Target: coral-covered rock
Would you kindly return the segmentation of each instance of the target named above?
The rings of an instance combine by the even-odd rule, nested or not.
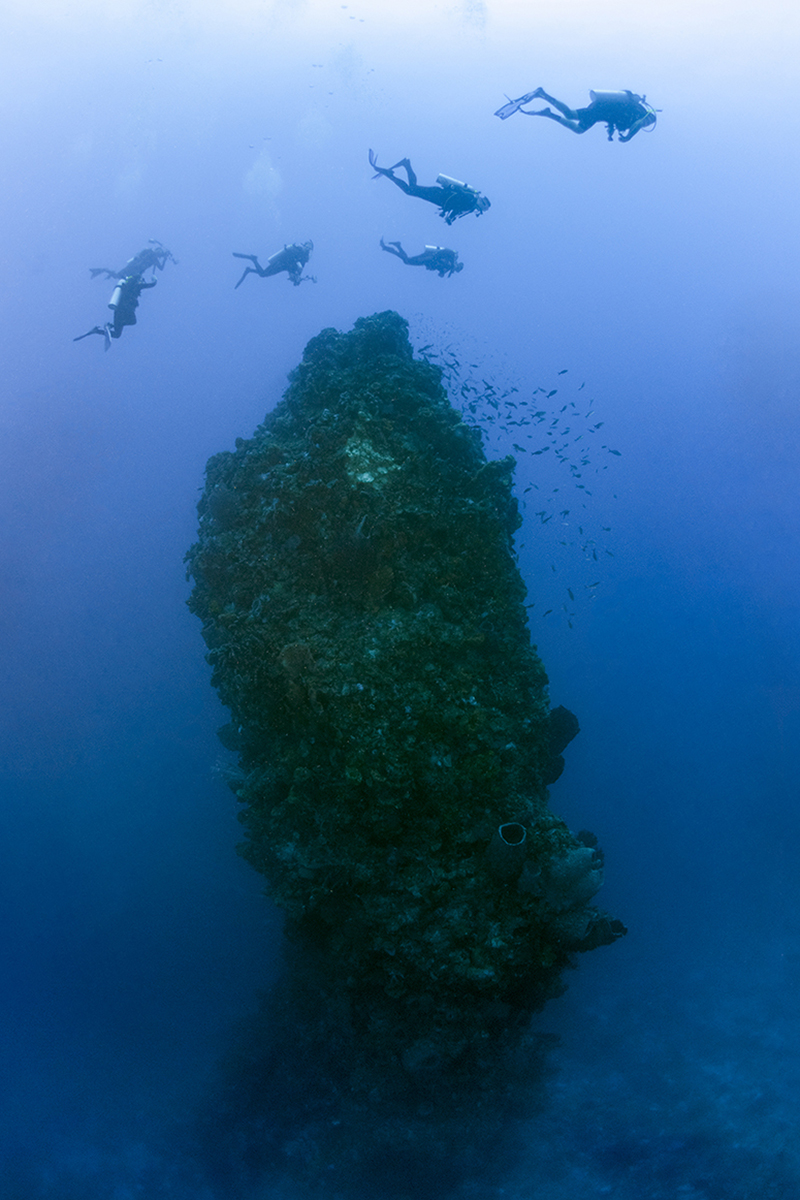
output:
[[[222,739],[239,753],[241,773],[232,783],[243,805],[244,856],[266,878],[269,895],[287,912],[289,938],[312,953],[373,1055],[390,1057],[411,1074],[437,1070],[476,1051],[516,1014],[529,1012],[563,989],[559,977],[601,916],[588,905],[601,880],[599,860],[547,807],[546,782],[554,750],[545,672],[530,639],[512,538],[520,522],[512,488],[513,459],[486,461],[478,432],[463,423],[443,391],[438,368],[413,358],[404,320],[390,312],[359,320],[348,335],[327,329],[311,341],[283,399],[250,439],[209,460],[197,542],[187,556],[195,585],[189,606],[201,619],[215,686],[232,715]],[[542,880],[540,886],[521,886],[521,876]]]

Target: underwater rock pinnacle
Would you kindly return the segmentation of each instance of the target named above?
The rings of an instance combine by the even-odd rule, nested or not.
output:
[[[438,367],[414,359],[403,318],[387,312],[358,320],[350,334],[327,329],[311,340],[282,400],[250,438],[209,460],[197,542],[187,555],[194,586],[189,607],[202,619],[213,683],[232,716],[220,737],[239,753],[241,772],[233,786],[243,806],[244,856],[266,879],[268,895],[287,913],[287,936],[315,961],[341,1021],[356,1030],[368,1055],[418,1078],[486,1053],[487,1044],[524,1027],[530,1013],[563,990],[561,976],[576,952],[614,941],[625,929],[590,903],[602,880],[602,854],[549,811],[546,785],[554,756],[545,670],[529,639],[523,584],[513,555],[513,534],[521,522],[512,492],[513,458],[487,462],[478,431],[463,423],[444,392]]]

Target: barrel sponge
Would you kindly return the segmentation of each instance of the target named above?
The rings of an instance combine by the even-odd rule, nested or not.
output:
[[[603,864],[596,850],[585,846],[578,846],[550,862],[546,870],[543,888],[544,899],[554,910],[559,912],[576,908],[587,903],[603,885]]]
[[[390,311],[358,320],[349,334],[327,328],[310,342],[282,400],[250,438],[210,459],[199,511],[199,536],[187,557],[194,586],[189,605],[202,621],[213,683],[232,716],[223,736],[239,751],[244,857],[266,877],[268,892],[287,914],[289,937],[311,948],[355,1006],[369,996],[370,1027],[387,1029],[395,1018],[415,1044],[435,1035],[446,1053],[484,1035],[484,1014],[501,1002],[535,1008],[562,989],[558,977],[570,960],[555,918],[570,896],[587,893],[594,869],[582,870],[585,848],[549,810],[545,780],[553,749],[546,674],[529,636],[523,583],[513,554],[513,534],[521,522],[512,489],[513,458],[487,462],[478,431],[464,424],[443,390],[439,368],[414,358],[405,320]],[[523,814],[529,854],[549,863],[548,899],[486,869],[486,852],[495,830]]]

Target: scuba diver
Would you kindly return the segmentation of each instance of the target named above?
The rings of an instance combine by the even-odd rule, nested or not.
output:
[[[608,141],[612,141],[616,129],[619,141],[626,142],[642,129],[655,126],[658,112],[646,101],[646,97],[637,95],[629,90],[617,91],[590,91],[591,104],[575,111],[549,95],[542,88],[538,88],[515,100],[511,100],[493,114],[505,120],[519,110],[524,115],[547,117],[580,135],[597,123],[605,123],[608,131]],[[554,112],[549,108],[531,111],[521,107],[535,99],[545,100],[558,111]]]
[[[124,327],[138,323],[135,313],[141,291],[157,286],[156,278],[147,283],[141,274],[133,274],[118,279],[108,307],[112,309],[114,315],[113,322],[108,322],[103,326],[96,326],[84,334],[73,339],[74,342],[95,334],[104,335],[106,352],[110,347],[112,338],[117,339],[121,337]]]
[[[450,226],[457,218],[473,213],[478,217],[490,207],[490,201],[470,186],[443,174],[437,175],[436,186],[420,186],[408,158],[404,158],[389,168],[380,168],[377,164],[376,154],[369,149],[369,163],[376,172],[375,178],[383,176],[389,179],[406,194],[432,203],[439,208],[439,213]],[[394,171],[401,166],[406,171],[407,182],[395,176]]]
[[[294,285],[298,286],[304,279],[317,283],[316,277],[309,275],[302,275],[302,269],[308,261],[313,247],[313,241],[300,244],[284,245],[283,249],[270,256],[265,267],[260,266],[257,256],[233,252],[233,256],[251,261],[253,265],[245,269],[234,290],[239,287],[249,273],[254,273],[261,277],[269,277],[285,271]]]
[[[177,265],[177,261],[169,250],[156,240],[150,239],[150,246],[155,248],[145,248],[133,257],[118,271],[106,268],[90,268],[92,279],[101,274],[116,280],[136,275],[143,275],[148,269],[163,270],[166,262],[170,261]]]
[[[423,266],[426,270],[438,272],[440,277],[450,276],[463,270],[464,264],[458,260],[458,253],[445,247],[425,245],[423,253],[409,257],[402,247],[400,242],[385,243],[382,237],[379,244],[383,250],[400,258],[406,265]]]

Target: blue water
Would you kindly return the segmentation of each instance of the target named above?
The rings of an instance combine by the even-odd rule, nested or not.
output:
[[[2,40],[2,400],[0,406],[2,724],[0,728],[2,1197],[12,1200],[297,1200],[290,1182],[220,1184],[192,1141],[191,1116],[213,1102],[215,1065],[280,969],[280,918],[235,850],[240,830],[216,728],[227,719],[210,689],[198,624],[187,611],[183,555],[192,540],[205,459],[249,434],[279,397],[310,336],[391,307],[409,319],[414,343],[452,364],[454,394],[470,378],[547,410],[527,443],[486,404],[478,411],[490,454],[518,453],[519,561],[530,591],[531,630],[551,678],[551,701],[576,711],[582,724],[550,803],[571,827],[596,830],[607,857],[602,904],[630,928],[626,939],[582,957],[567,994],[534,1019],[537,1030],[558,1036],[538,1117],[520,1121],[517,1150],[480,1180],[459,1179],[456,1196],[548,1200],[730,1200],[800,1196],[797,993],[800,986],[799,794],[800,368],[796,151],[799,118],[793,88],[799,21],[776,0],[758,9],[732,3],[723,22],[713,6],[550,5],[339,3],[129,4],[122,13],[92,1],[9,7]],[[631,87],[663,110],[654,132],[609,145],[600,126],[579,137],[546,121],[492,116],[504,100],[540,85],[577,107],[592,87]],[[104,354],[102,339],[71,340],[107,317],[111,283],[90,279],[88,267],[119,265],[156,237],[179,259],[141,299],[138,323]],[[433,208],[370,176],[368,147],[387,165],[409,155],[422,183],[445,171],[490,196],[491,211],[445,226]],[[240,276],[233,250],[266,258],[286,242],[311,240],[316,284]],[[580,477],[551,452],[535,455],[563,404],[591,450]],[[380,236],[417,254],[427,242],[456,248],[466,269],[445,280],[380,252]]]

